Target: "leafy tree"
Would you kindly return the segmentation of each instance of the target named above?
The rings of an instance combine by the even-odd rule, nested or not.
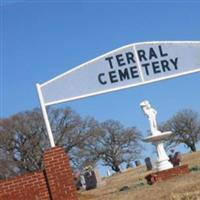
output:
[[[177,113],[170,119],[166,122],[164,124],[160,125],[160,129],[164,131],[172,131],[173,133],[170,138],[168,144],[169,145],[171,145],[184,144],[194,152],[196,151],[196,143],[199,141],[200,137],[200,119],[198,113],[190,109],[186,109]]]

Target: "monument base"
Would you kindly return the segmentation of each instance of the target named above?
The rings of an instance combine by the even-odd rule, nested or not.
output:
[[[161,171],[149,174],[144,178],[148,181],[146,182],[151,185],[155,183],[155,182],[167,180],[167,179],[180,175],[189,173],[188,165],[181,165],[183,166],[178,166],[173,168]]]
[[[157,163],[157,170],[160,171],[167,170],[173,168],[173,164],[172,166],[171,162],[168,161],[168,158],[167,160],[157,161],[156,165]]]

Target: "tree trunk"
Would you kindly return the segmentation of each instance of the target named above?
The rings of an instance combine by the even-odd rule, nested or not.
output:
[[[193,144],[189,146],[192,152],[196,152],[196,148],[195,144]]]
[[[120,166],[112,166],[112,170],[116,172],[121,172],[120,168],[118,167]]]

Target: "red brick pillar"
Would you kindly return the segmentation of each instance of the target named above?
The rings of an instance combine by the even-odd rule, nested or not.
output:
[[[44,164],[47,181],[52,199],[53,200],[78,200],[74,183],[72,172],[70,165],[68,156],[65,153],[63,148],[59,147],[55,147],[50,149],[44,154]]]

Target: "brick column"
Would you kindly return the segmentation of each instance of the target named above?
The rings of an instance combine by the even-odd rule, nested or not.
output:
[[[50,193],[52,200],[78,200],[74,183],[74,181],[68,157],[64,151],[64,149],[60,147],[55,147],[46,151],[44,155],[44,164],[47,181],[49,187]]]

